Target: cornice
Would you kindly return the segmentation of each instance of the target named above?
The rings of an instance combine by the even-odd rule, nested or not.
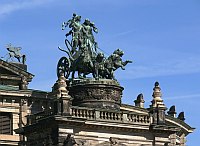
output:
[[[34,76],[34,75],[17,66],[15,65],[0,59],[0,67],[1,67],[15,74],[16,74],[16,75],[21,77],[22,75],[26,77],[28,82],[30,82]],[[1,77],[3,77],[6,75],[2,75],[1,73]]]
[[[166,121],[176,126],[181,128],[183,130],[186,135],[193,132],[195,129],[196,128],[193,128],[183,121],[181,120],[168,115],[166,115]]]

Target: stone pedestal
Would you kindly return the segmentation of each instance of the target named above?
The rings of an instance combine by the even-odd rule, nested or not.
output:
[[[119,109],[121,103],[121,99],[122,95],[123,87],[121,87],[117,81],[108,79],[101,79],[97,80],[93,79],[81,79],[83,80],[78,79],[80,80],[75,80],[71,82],[69,89],[69,93],[73,98],[73,103],[71,103],[75,106],[79,106],[95,108],[100,108],[115,109]]]
[[[27,71],[27,66],[28,65],[17,62],[11,62],[11,64],[16,66],[26,71]]]

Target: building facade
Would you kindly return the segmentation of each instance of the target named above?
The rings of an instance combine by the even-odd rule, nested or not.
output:
[[[61,73],[51,92],[47,92],[29,89],[28,84],[34,76],[27,71],[27,65],[20,63],[16,63],[0,60],[0,145],[12,146],[16,145],[37,146],[186,146],[186,136],[190,133],[192,133],[194,129],[184,122],[184,113],[180,113],[177,117],[174,105],[168,111],[163,101],[160,86],[157,81],[154,86],[151,105],[147,108],[144,107],[144,99],[142,94],[138,95],[135,101],[135,105],[128,105],[121,103],[123,87],[115,80],[109,79],[98,79],[90,78],[69,80]]]

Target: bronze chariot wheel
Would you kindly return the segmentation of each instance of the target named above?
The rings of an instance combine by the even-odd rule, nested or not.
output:
[[[65,78],[67,79],[69,77],[70,73],[71,61],[70,62],[69,58],[65,57],[61,57],[59,61],[58,60],[57,69],[57,76],[59,77],[61,73],[64,73]]]

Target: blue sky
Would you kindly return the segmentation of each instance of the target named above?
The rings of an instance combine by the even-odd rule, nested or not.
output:
[[[127,66],[125,71],[120,70],[116,72],[116,76],[121,85],[125,88],[123,98],[124,103],[132,104],[138,94],[143,93],[145,100],[145,106],[148,107],[152,98],[152,89],[155,81],[159,81],[162,89],[163,97],[165,103],[168,108],[172,105],[176,105],[177,112],[185,111],[186,120],[191,126],[197,128],[194,133],[188,136],[187,146],[196,146],[198,143],[200,124],[200,116],[198,107],[200,102],[200,6],[199,0],[138,0],[119,0],[115,1],[107,0],[49,0],[0,0],[0,48],[1,46],[0,57],[6,54],[5,44],[11,43],[16,46],[20,46],[23,48],[22,53],[27,54],[27,61],[29,72],[33,73],[35,76],[29,87],[31,88],[50,91],[56,79],[56,66],[60,57],[65,56],[65,54],[57,49],[58,46],[65,47],[64,42],[66,30],[62,32],[61,27],[62,22],[71,18],[73,11],[82,16],[82,22],[86,17],[95,23],[100,32],[95,36],[100,48],[110,55],[116,48],[120,48],[125,51],[124,59],[133,60],[133,63]]]

